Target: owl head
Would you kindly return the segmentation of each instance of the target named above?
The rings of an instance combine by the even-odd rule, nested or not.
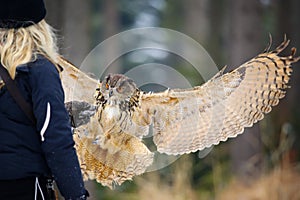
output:
[[[108,101],[113,101],[117,100],[120,101],[129,100],[132,95],[133,95],[137,88],[133,80],[121,74],[108,74],[103,81],[100,86],[99,90],[102,95],[103,100]]]

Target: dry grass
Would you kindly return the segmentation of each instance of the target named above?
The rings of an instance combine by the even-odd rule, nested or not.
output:
[[[191,176],[191,171],[192,165],[188,157],[181,159],[181,161],[177,163],[174,171],[173,175],[169,181],[164,180],[156,173],[151,173],[146,177],[137,179],[138,191],[137,195],[139,200],[155,200],[159,199],[170,200],[198,200],[196,193],[193,191],[190,180]]]
[[[192,167],[189,161],[185,160],[180,162],[176,167],[172,179],[167,181],[163,180],[157,173],[152,173],[147,176],[136,179],[136,182],[138,186],[138,191],[135,197],[139,200],[154,200],[158,199],[171,200],[209,200],[213,199],[220,200],[300,200],[300,171],[291,167],[281,168],[281,167],[274,170],[249,184],[245,184],[240,181],[234,180],[222,189],[213,188],[205,194],[203,190],[200,191],[192,187],[190,180],[191,176],[190,172]]]
[[[279,168],[274,170],[269,174],[262,177],[258,180],[249,185],[243,184],[237,181],[232,181],[224,190],[217,194],[217,200],[278,200],[300,200],[300,175],[299,171],[298,171],[293,168],[287,168],[283,169]]]

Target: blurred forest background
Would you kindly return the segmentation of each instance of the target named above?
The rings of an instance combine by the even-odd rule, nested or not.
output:
[[[291,41],[291,46],[297,47],[300,51],[300,0],[165,0],[45,0],[48,11],[47,20],[58,31],[61,53],[79,67],[86,56],[93,48],[106,39],[122,31],[140,27],[160,27],[172,29],[183,33],[191,37],[203,46],[208,52],[220,69],[225,65],[232,69],[264,50],[268,43],[271,33],[274,47],[282,41],[285,33]],[[250,129],[246,129],[244,134],[235,139],[230,140],[217,146],[206,156],[200,159],[198,153],[182,156],[175,162],[166,168],[137,177],[112,191],[94,182],[88,182],[89,191],[92,195],[91,199],[114,200],[124,199],[137,200],[172,199],[176,200],[239,199],[263,199],[286,200],[300,199],[300,177],[299,173],[300,147],[300,108],[298,104],[300,97],[300,68],[299,63],[294,66],[294,70],[287,96],[261,122]],[[135,63],[139,65],[149,62],[164,63],[184,70],[186,63],[168,56],[162,59],[150,56],[141,63]],[[120,61],[116,72],[123,73],[131,67],[132,63]],[[116,46],[109,49],[107,53],[117,51]],[[201,84],[200,80],[194,84]]]

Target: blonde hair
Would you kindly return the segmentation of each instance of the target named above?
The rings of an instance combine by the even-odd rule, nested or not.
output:
[[[30,62],[37,60],[37,55],[41,54],[48,58],[52,63],[57,63],[58,57],[58,49],[56,43],[56,38],[53,30],[51,26],[46,23],[44,19],[38,23],[25,28],[11,29],[0,29],[0,55],[1,63],[8,71],[10,75],[14,80],[17,66]]]

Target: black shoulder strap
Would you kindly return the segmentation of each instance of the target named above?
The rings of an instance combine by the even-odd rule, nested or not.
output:
[[[25,99],[22,95],[20,91],[15,82],[16,81],[13,81],[8,72],[2,65],[0,62],[0,74],[10,94],[19,106],[21,109],[32,122],[32,123],[36,124],[36,121],[33,112],[32,107]]]

